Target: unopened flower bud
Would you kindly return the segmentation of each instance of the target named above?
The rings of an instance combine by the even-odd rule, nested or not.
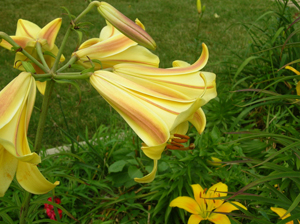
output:
[[[98,6],[98,10],[102,16],[121,32],[128,37],[141,45],[153,50],[156,48],[156,44],[149,34],[138,25],[136,24],[131,20],[115,8],[109,4],[105,2],[101,2],[99,8]]]
[[[201,0],[197,0],[197,10],[200,15],[202,9],[201,8]]]

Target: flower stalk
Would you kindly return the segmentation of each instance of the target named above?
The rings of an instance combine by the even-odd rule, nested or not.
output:
[[[20,220],[19,224],[25,224],[26,222],[26,218],[28,213],[29,207],[31,196],[32,194],[26,191],[25,192],[25,198],[22,204],[20,214]]]
[[[34,149],[33,151],[39,154],[41,148],[42,138],[44,130],[46,119],[48,109],[51,97],[51,93],[52,93],[55,82],[54,80],[49,80],[51,81],[47,81],[46,88],[43,100],[40,117],[36,134]]]

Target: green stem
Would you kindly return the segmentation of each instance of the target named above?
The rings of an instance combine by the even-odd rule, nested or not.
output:
[[[94,1],[92,2],[91,2],[85,10],[74,20],[74,24],[75,23],[78,21],[85,15],[93,8],[99,6],[100,6],[101,3],[98,1]]]
[[[72,21],[71,20],[71,24],[68,28],[61,45],[59,51],[57,55],[53,66],[52,69],[53,72],[56,72],[60,58],[62,54],[64,48],[66,44],[68,38],[72,29],[81,18],[86,14],[93,8],[96,6],[100,6],[100,2],[96,1],[92,2],[91,2],[85,10],[76,18]]]
[[[53,76],[53,74],[45,73],[47,74],[32,74],[32,75],[35,79],[37,81],[41,81],[41,79],[46,79],[44,78],[49,79],[51,79]]]
[[[61,72],[66,69],[70,67],[70,65],[71,65],[77,61],[78,59],[76,55],[72,56],[70,60],[63,66],[57,70],[57,73]]]
[[[94,73],[87,73],[83,74],[76,72],[78,73],[58,73],[58,74],[54,76],[54,79],[58,80],[63,79],[67,79],[71,80],[78,79],[87,79]]]
[[[25,198],[22,204],[20,214],[20,220],[19,224],[23,224],[27,223],[26,220],[26,218],[28,213],[30,202],[31,196],[32,194],[26,191],[25,192]]]
[[[66,44],[72,28],[74,26],[70,25],[68,28],[63,40],[58,52],[57,56],[56,56],[54,64],[51,70],[53,71],[51,72],[56,72],[58,65],[59,62],[63,51]]]
[[[35,64],[40,68],[46,73],[50,72],[49,71],[49,69],[48,69],[44,66],[30,54],[23,48],[16,43],[15,42],[10,36],[3,32],[0,32],[0,40],[2,39],[6,40],[9,44],[11,44],[14,49],[17,49],[14,51],[19,52],[21,52],[23,54],[28,58]]]
[[[42,51],[42,47],[40,43],[38,42],[37,41],[36,46],[37,53],[40,59],[43,64],[48,70],[49,72],[50,70],[46,62]]]
[[[51,80],[47,82],[42,105],[41,112],[38,125],[35,141],[34,152],[37,152],[35,153],[39,154],[41,147],[42,138],[44,130],[47,113],[51,97],[50,98],[55,82],[54,80]]]

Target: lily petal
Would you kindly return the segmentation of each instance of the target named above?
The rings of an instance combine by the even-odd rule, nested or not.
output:
[[[16,177],[21,186],[27,191],[34,194],[43,194],[48,192],[58,185],[59,185],[59,181],[57,181],[53,184],[45,179],[36,166],[36,165],[31,164],[19,161],[18,168],[17,167]]]
[[[169,138],[169,132],[168,128],[163,120],[156,114],[148,109],[140,100],[133,96],[123,89],[119,87],[113,82],[109,80],[109,76],[114,75],[110,72],[104,71],[97,71],[90,77],[90,81],[93,86],[112,107],[120,114],[131,127],[148,146],[160,145],[166,142]]]
[[[157,160],[154,160],[154,164],[153,169],[149,174],[141,178],[134,178],[135,181],[139,183],[148,183],[152,182],[155,178],[155,177],[157,170]]]
[[[199,216],[200,215],[192,214],[189,219],[188,222],[188,224],[198,224],[203,220],[205,220]]]
[[[181,208],[193,214],[201,214],[201,210],[197,202],[193,199],[189,197],[183,196],[182,197],[178,197],[171,201],[170,205],[168,206],[172,207],[176,207]]]
[[[40,27],[33,23],[29,21],[21,19],[19,19],[17,25],[16,36],[21,36],[28,37],[32,39],[36,39],[41,29]]]
[[[199,134],[200,134],[204,131],[206,124],[206,118],[205,114],[201,108],[200,107],[188,121],[192,123],[191,124],[195,127]]]
[[[214,213],[213,213],[209,216],[208,220],[216,224],[231,224],[231,223],[229,219],[226,215]]]
[[[282,208],[271,207],[270,209],[277,214],[280,218],[280,219],[284,219],[289,217],[291,216],[290,213],[286,214],[287,210],[286,210]],[[289,222],[287,223],[289,224],[293,224],[293,221]]]
[[[110,68],[117,64],[122,63],[126,63],[141,64],[149,66],[153,66],[158,67],[159,62],[159,58],[155,55],[145,48],[141,46],[137,46],[137,43],[131,40],[122,34],[118,34],[111,37],[102,41],[99,39],[94,38],[83,43],[80,47],[78,51],[74,53],[80,59],[79,63],[86,67],[90,67],[90,61],[85,57],[87,56],[91,59],[96,59],[101,61],[101,65],[96,64],[96,69]]]
[[[162,152],[164,151],[166,144],[167,143],[163,143],[163,144],[153,146],[149,146],[151,147],[145,145],[141,147],[142,151],[144,152],[146,156],[154,160],[159,160],[161,157]]]
[[[202,187],[198,184],[193,184],[195,185],[191,185],[192,189],[193,189],[194,197],[197,202],[199,205],[201,210],[204,211],[206,210],[206,205],[204,199],[203,200],[204,195],[203,191],[204,191]]]
[[[107,39],[115,35],[121,34],[124,35],[119,31],[110,23],[106,20],[106,22],[107,26],[106,26],[101,30],[99,40],[102,41]]]
[[[241,207],[246,210],[248,209],[245,206],[238,202],[232,201],[234,202],[226,202],[220,206],[215,209],[214,212],[231,213],[229,212],[236,210],[240,210],[235,206],[234,205],[234,204],[239,206],[240,207]]]
[[[13,179],[17,168],[18,160],[7,151],[6,152],[5,148],[0,145],[0,178],[1,182],[0,187],[0,197],[3,197],[5,193],[10,185]]]
[[[42,28],[37,36],[38,39],[43,39],[47,40],[47,42],[49,46],[49,50],[51,50],[54,46],[55,40],[57,36],[59,30],[61,26],[62,20],[61,18],[56,18],[58,19],[55,19]]]
[[[225,184],[221,182],[215,184],[207,190],[206,197],[208,198],[223,197],[227,196],[228,188],[229,187]],[[212,211],[214,209],[219,207],[223,204],[224,200],[222,199],[207,199],[207,208],[208,211]]]

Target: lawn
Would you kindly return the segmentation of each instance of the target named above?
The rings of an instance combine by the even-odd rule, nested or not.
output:
[[[198,14],[195,0],[113,0],[108,2],[134,21],[137,17],[145,26],[147,31],[156,42],[157,48],[150,51],[160,58],[159,68],[170,68],[174,60],[180,60],[193,64],[205,50],[203,43],[207,45],[209,53],[208,63],[200,72],[192,66],[174,70],[159,70],[164,72],[189,71],[180,73],[181,83],[175,84],[175,75],[165,75],[162,82],[155,74],[145,75],[146,90],[135,89],[135,84],[142,81],[127,82],[121,73],[123,64],[114,66],[114,73],[108,73],[107,81],[116,74],[121,87],[110,90],[110,82],[98,89],[94,71],[80,71],[91,76],[90,80],[71,80],[55,84],[49,105],[43,138],[36,134],[40,116],[46,114],[42,108],[43,99],[48,99],[38,92],[27,134],[31,151],[40,152],[41,160],[37,167],[49,182],[61,181],[59,185],[42,193],[37,182],[28,183],[28,190],[22,183],[22,176],[40,180],[33,161],[20,162],[18,153],[27,154],[25,143],[18,138],[9,147],[6,139],[11,131],[0,126],[0,178],[4,179],[0,192],[6,193],[0,199],[0,223],[51,223],[123,223],[157,224],[214,223],[251,224],[298,223],[300,219],[300,153],[299,114],[300,102],[299,66],[300,58],[299,13],[300,7],[295,0],[276,1],[266,0],[218,0],[202,1],[202,15]],[[0,30],[14,36],[18,19],[28,20],[41,27],[58,17],[62,17],[62,25],[55,42],[58,47],[62,44],[64,35],[70,25],[69,12],[76,17],[88,6],[89,1],[77,0],[10,1],[2,0]],[[106,24],[104,19],[94,7],[80,22],[71,32],[63,53],[66,64],[83,41],[97,37]],[[0,47],[1,90],[21,72],[13,67],[15,53]],[[169,123],[175,117],[185,116],[185,112],[177,113],[184,103],[189,112],[198,106],[191,115],[184,118],[194,124],[171,129]],[[45,149],[70,144],[70,150],[49,155]],[[18,167],[16,176],[6,192],[7,176],[17,162]],[[1,108],[10,103],[0,94],[0,125],[4,123]],[[29,173],[22,170],[23,164],[30,164],[33,168]],[[79,70],[74,66],[64,70],[73,75]],[[77,31],[83,32],[82,40],[79,45]],[[21,151],[12,149],[21,141]],[[138,71],[147,74],[147,66]],[[127,119],[127,124],[113,106]],[[177,101],[164,99],[175,96]],[[56,82],[60,76],[51,76]],[[144,175],[148,181],[139,181]],[[120,98],[116,91],[124,93]],[[157,173],[153,175],[157,162]],[[216,87],[213,78],[216,73]],[[121,91],[127,88],[129,93]],[[133,102],[142,102],[139,106]],[[204,112],[197,110],[201,106]],[[128,104],[130,113],[126,110]],[[36,139],[41,139],[41,145]]]

